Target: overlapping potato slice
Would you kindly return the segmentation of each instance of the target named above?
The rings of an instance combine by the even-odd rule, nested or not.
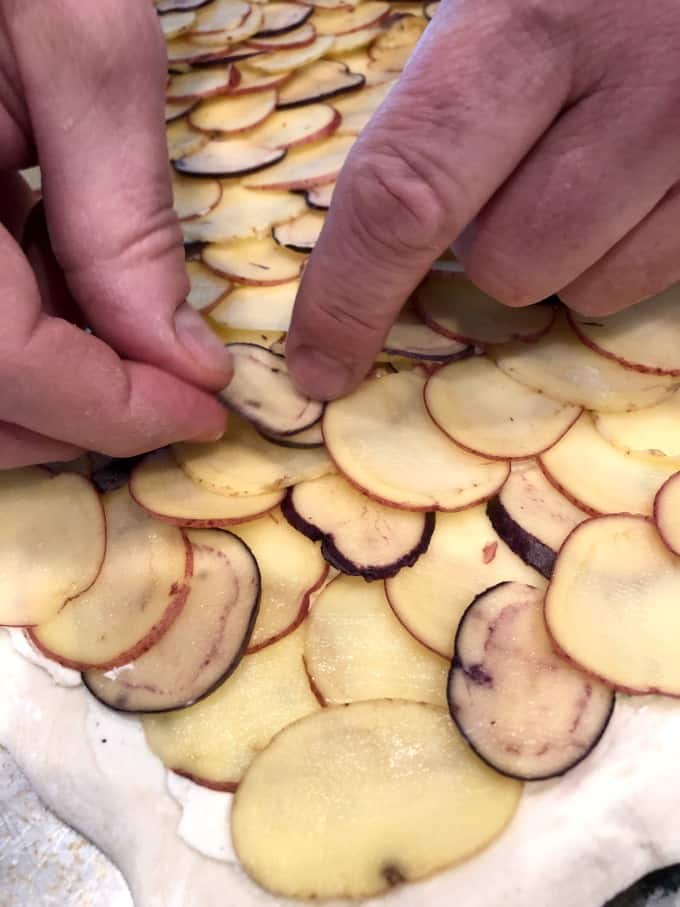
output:
[[[272,190],[291,189],[305,189],[335,181],[355,140],[353,136],[332,136],[320,141],[291,149],[283,160],[259,173],[246,176],[241,185],[251,189],[268,189]]]
[[[559,648],[577,664],[619,688],[632,692],[660,692],[680,696],[680,661],[676,658],[680,627],[680,610],[677,605],[680,592],[680,559],[666,547],[653,523],[645,518],[626,514],[619,514],[588,520],[574,531],[561,550],[545,601],[545,615],[549,631]]]
[[[188,116],[188,121],[194,129],[204,133],[237,133],[254,127],[266,119],[275,108],[277,99],[276,90],[270,89],[259,92],[213,98],[201,102]]]
[[[305,663],[314,687],[327,706],[384,698],[397,698],[446,706],[448,661],[424,647],[403,627],[389,607],[382,584],[367,584],[358,578],[338,577],[325,588],[314,604],[306,624]]]
[[[363,85],[365,80],[362,74],[354,72],[342,61],[320,60],[299,69],[280,89],[278,104],[279,108],[289,108],[325,100],[357,89]]]
[[[512,581],[529,584],[544,590],[546,584],[537,572],[527,565],[506,546],[493,529],[482,506],[451,514],[440,514],[428,550],[411,569],[402,571],[394,577],[386,580],[385,587],[389,602],[399,619],[415,638],[434,651],[447,658],[452,655],[455,634],[462,614],[477,595],[500,582]]]
[[[233,534],[211,530],[190,530],[187,534],[192,547],[193,573],[187,601],[173,624],[151,648],[137,659],[110,671],[89,671],[83,676],[87,687],[99,700],[117,710],[140,712],[157,712],[189,706],[211,692],[236,669],[248,644],[257,613],[260,596],[260,576],[257,563],[248,547]]]
[[[147,742],[151,750],[170,769],[189,776],[195,781],[220,790],[235,790],[249,764],[280,730],[295,721],[319,710],[320,706],[309,685],[303,662],[303,631],[299,629],[276,643],[244,658],[230,678],[206,698],[188,708],[157,715],[145,715],[142,719]]]
[[[654,504],[654,519],[662,539],[669,549],[675,554],[680,556],[680,471],[669,478],[660,489],[656,496]]]
[[[507,463],[485,459],[464,450],[445,436],[429,418],[423,400],[425,379],[414,371],[384,376],[378,381],[368,380],[348,396],[329,404],[324,415],[323,428],[326,445],[338,469],[354,484],[371,497],[388,504],[413,510],[455,510],[468,507],[493,495],[501,487],[510,470]]]
[[[169,159],[173,161],[200,151],[208,141],[208,136],[193,128],[186,117],[179,117],[166,125],[166,136]]]
[[[238,70],[229,64],[226,65],[194,70],[184,73],[173,74],[166,88],[166,101],[188,101],[225,94],[238,83]]]
[[[59,613],[32,631],[31,638],[40,650],[65,666],[79,671],[93,668],[108,669],[125,664],[140,656],[154,644],[173,623],[186,601],[192,569],[191,549],[180,529],[158,521],[136,504],[127,490],[127,486],[103,496],[107,532],[106,555],[96,580],[88,590],[71,599]]]
[[[387,335],[383,351],[394,355],[435,362],[444,362],[472,354],[473,348],[464,343],[448,338],[426,325],[410,307],[406,307],[399,315]]]
[[[195,153],[174,161],[174,167],[178,172],[196,176],[210,176],[222,178],[234,177],[252,173],[267,168],[283,159],[287,153],[283,150],[260,147],[247,138],[218,137],[211,140]]]
[[[264,435],[275,443],[285,446],[307,448],[322,447],[324,443],[321,423],[317,423],[309,428],[291,435],[278,435],[260,431]]]
[[[320,59],[332,47],[333,41],[332,37],[317,34],[312,42],[301,47],[287,48],[273,51],[259,55],[252,60],[252,67],[267,73],[277,73],[291,71]]]
[[[94,583],[102,565],[107,544],[105,518],[99,498],[92,484],[83,476],[66,473],[55,475],[44,469],[27,468],[0,472],[0,626],[29,626],[42,623],[53,618],[66,602],[84,592]]]
[[[155,0],[154,4],[157,12],[160,16],[167,13],[186,11],[193,11],[213,1],[211,0]]]
[[[264,22],[264,14],[259,5],[253,4],[247,13],[238,24],[234,24],[232,27],[217,31],[197,31],[195,26],[189,34],[190,39],[194,43],[211,47],[218,47],[221,53],[224,48],[235,46],[259,32]],[[237,4],[240,0],[225,0],[225,2]]]
[[[231,240],[265,235],[277,224],[286,222],[304,213],[306,209],[305,201],[302,197],[285,191],[275,192],[252,192],[231,181],[224,181],[222,196],[216,207],[205,216],[183,225],[183,230],[186,241],[208,242],[227,242]]]
[[[250,4],[242,0],[214,0],[209,4],[204,5],[198,13],[195,25],[192,31],[192,37],[203,35],[219,33],[230,30],[241,24],[251,9]]]
[[[331,204],[332,199],[335,188],[335,181],[318,187],[311,188],[305,192],[305,197],[307,204],[310,208],[324,211],[329,209]]]
[[[333,134],[342,120],[340,116],[329,104],[311,103],[302,106],[278,111],[270,116],[263,124],[250,132],[248,138],[262,147],[277,149],[287,149],[317,141]]]
[[[287,34],[303,25],[308,20],[312,13],[310,5],[293,2],[282,2],[278,0],[278,2],[268,2],[263,9],[264,17],[261,30],[256,37],[262,37]]]
[[[252,878],[275,894],[292,897],[370,897],[401,883],[420,879],[470,856],[496,837],[513,817],[522,789],[520,784],[489,769],[468,749],[443,710],[426,704],[384,700],[326,709],[284,730],[253,763],[236,794],[231,822],[234,845],[242,865]]]
[[[166,449],[150,455],[135,467],[130,478],[130,493],[138,504],[159,520],[181,527],[200,528],[224,528],[260,517],[280,504],[284,495],[284,491],[273,491],[266,494],[241,496],[224,494],[193,481],[180,469],[170,451]]]
[[[365,48],[369,44],[382,33],[382,26],[380,24],[367,27],[335,36],[332,46],[327,55],[335,58],[335,56],[342,57],[356,50]]]
[[[333,103],[335,108],[342,115],[342,121],[338,130],[338,135],[358,135],[365,127],[375,112],[393,88],[394,82],[389,81],[337,99]]]
[[[271,286],[299,279],[306,257],[282,247],[270,237],[263,238],[235,240],[228,243],[211,244],[202,251],[202,260],[211,269],[242,285],[263,286]]]
[[[370,57],[367,49],[361,48],[333,57],[340,63],[347,67],[349,71],[362,80],[361,85],[372,86],[392,81],[398,74],[398,72],[383,68]]]
[[[292,221],[275,227],[272,232],[274,240],[280,245],[297,252],[309,252],[314,248],[319,237],[325,221],[325,216],[322,212],[310,211]]]
[[[256,70],[246,64],[239,64],[240,81],[236,87],[232,89],[232,95],[240,95],[275,89],[279,89],[289,81],[292,74],[291,72],[273,73],[267,73]],[[253,48],[249,50],[251,56],[258,56],[264,52]]]
[[[642,410],[623,413],[594,413],[593,418],[598,432],[608,441],[623,450],[638,456],[647,456],[654,459],[667,458],[666,463],[673,459],[680,467],[680,392],[675,391],[669,398],[654,406]]]
[[[318,34],[336,36],[358,31],[378,23],[385,18],[390,11],[390,4],[381,0],[366,0],[350,9],[315,10],[310,20],[314,25]]]
[[[422,35],[428,23],[427,19],[423,16],[403,15],[391,24],[380,37],[375,40],[368,51],[375,68],[392,73],[400,73],[406,64],[415,46]]]
[[[196,14],[192,11],[189,10],[181,12],[180,11],[169,13],[159,17],[159,20],[164,37],[168,40],[175,38],[189,31],[196,21]]]
[[[612,689],[579,670],[556,652],[547,631],[543,614],[543,590],[517,583],[503,583],[478,596],[463,615],[456,637],[454,658],[449,680],[448,693],[451,715],[462,733],[477,754],[494,769],[522,780],[540,780],[564,774],[585,758],[602,737],[612,715],[615,701]]]
[[[183,117],[191,111],[195,106],[199,102],[193,99],[182,101],[167,101],[165,107],[165,118],[166,124],[171,123]]]
[[[278,32],[271,35],[265,35],[261,32],[249,40],[248,45],[264,51],[271,51],[285,49],[301,48],[311,45],[316,37],[316,30],[312,24],[306,22],[295,29]],[[305,11],[311,15],[311,10],[307,7]]]
[[[609,444],[597,431],[589,414],[584,413],[558,443],[540,456],[540,462],[548,477],[562,492],[579,506],[590,513],[605,514],[625,512],[651,516],[655,496],[661,485],[678,469],[673,463],[636,457]]]
[[[173,178],[173,191],[174,209],[180,221],[188,222],[208,216],[219,204],[222,197],[222,186],[219,181],[212,179],[195,180],[175,174]]]
[[[208,314],[224,298],[231,289],[231,284],[227,279],[205,267],[200,261],[189,261],[185,264],[190,283],[190,290],[187,301],[195,310]]]
[[[254,331],[261,330],[282,332],[289,329],[299,286],[299,280],[293,280],[280,284],[259,287],[243,286],[235,288],[210,314],[212,319],[218,323],[234,329]]]

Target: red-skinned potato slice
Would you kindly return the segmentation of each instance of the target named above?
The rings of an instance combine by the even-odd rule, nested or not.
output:
[[[211,176],[221,178],[235,177],[266,169],[282,160],[286,154],[285,150],[263,148],[244,138],[220,138],[211,140],[195,154],[174,161],[174,167],[178,172],[193,176]]]
[[[522,785],[489,769],[467,748],[444,710],[427,704],[394,700],[379,700],[326,709],[285,729],[253,763],[236,794],[231,818],[232,836],[241,865],[253,879],[273,894],[294,898],[362,898],[381,894],[401,882],[421,880],[478,852],[500,834],[516,812]]]
[[[229,63],[247,59],[260,53],[257,49],[246,47],[235,47],[226,42],[222,48],[208,47],[193,43],[194,42],[181,37],[166,44],[169,64],[171,71],[182,71],[189,66],[197,68],[219,66]],[[235,74],[235,83],[239,77]]]
[[[407,307],[402,311],[390,330],[384,344],[383,351],[398,356],[436,362],[444,362],[471,355],[474,351],[469,345],[450,339],[435,331],[425,324],[411,308]]]
[[[360,29],[347,33],[335,36],[333,44],[329,52],[329,56],[343,56],[353,51],[367,47],[373,40],[381,34],[382,30],[381,24]]]
[[[218,323],[232,328],[244,330],[288,331],[299,286],[298,280],[272,286],[256,287],[237,287],[211,313],[211,318]]]
[[[429,378],[425,391],[425,403],[430,415],[439,427],[458,444],[483,456],[504,459],[523,459],[537,454],[553,446],[568,430],[580,415],[581,408],[558,402],[513,380],[506,375],[484,356],[476,356],[442,366]]]
[[[680,286],[676,285],[661,294],[615,314],[604,317],[586,316],[575,313],[570,315],[572,324],[582,341],[599,353],[614,359],[631,369],[654,374],[680,376],[680,325],[677,314],[680,301]]]
[[[555,316],[555,308],[544,304],[523,308],[510,308],[486,295],[463,276],[452,275],[448,277],[429,277],[417,290],[415,296],[416,306],[423,320],[436,330],[445,335],[464,342],[481,345],[505,343],[514,339],[536,340],[550,328]]]
[[[448,695],[451,714],[459,729],[477,755],[500,773],[522,780],[542,780],[562,775],[586,758],[601,738],[613,713],[615,698],[611,688],[582,672],[556,653],[547,631],[543,614],[543,590],[517,583],[503,583],[477,597],[464,614],[456,635],[455,652],[448,685]]]
[[[342,122],[338,129],[338,135],[359,135],[365,127],[375,112],[393,88],[394,82],[389,81],[337,99],[334,103],[334,107],[342,115]]]
[[[199,101],[192,99],[189,100],[181,101],[171,101],[166,103],[165,108],[165,117],[166,123],[171,123],[183,117],[191,111]]]
[[[322,553],[330,565],[343,573],[371,580],[383,579],[395,575],[404,567],[411,567],[427,550],[435,525],[435,515],[396,510],[371,500],[351,486],[340,476],[330,475],[311,482],[301,483],[290,489],[282,507],[283,514],[296,529],[314,541],[320,541]]]
[[[317,546],[290,526],[279,511],[273,511],[260,519],[238,527],[233,530],[252,551],[259,565],[262,576],[262,593],[259,613],[249,644],[249,654],[276,642],[295,630],[307,616],[311,597],[323,584],[326,579],[328,568]]]
[[[305,192],[305,199],[308,206],[315,210],[320,210],[324,211],[329,209],[331,204],[332,199],[335,188],[335,181],[322,186],[313,188]]]
[[[200,261],[190,261],[185,265],[190,282],[190,291],[186,301],[197,311],[208,313],[222,300],[231,289],[231,284],[227,279],[205,267]]]
[[[372,44],[369,49],[369,55],[376,68],[391,73],[398,73],[402,71],[429,22],[424,16],[404,15],[396,19]]]
[[[275,108],[277,97],[276,90],[271,90],[234,96],[226,96],[202,101],[189,115],[188,120],[192,127],[200,133],[236,133],[250,129],[265,120]]]
[[[185,156],[198,152],[208,142],[208,137],[193,128],[185,117],[173,121],[166,126],[166,136],[169,159],[173,161]]]
[[[272,286],[295,280],[300,277],[306,258],[277,244],[271,236],[258,239],[235,240],[229,243],[213,244],[206,246],[202,253],[202,260],[209,268],[240,284],[255,286]]]
[[[229,92],[233,85],[237,83],[238,70],[229,64],[223,66],[197,70],[176,74],[172,76],[166,89],[166,101],[188,101],[225,94]]]
[[[290,222],[275,227],[272,233],[275,242],[287,248],[300,253],[310,252],[316,245],[325,221],[325,216],[320,212],[310,211]]]
[[[185,240],[203,242],[224,242],[256,236],[263,236],[270,232],[273,226],[291,220],[305,212],[306,205],[303,198],[288,192],[276,192],[258,193],[252,192],[232,182],[228,181],[222,184],[222,196],[217,206],[207,215],[184,225]]]
[[[363,74],[352,72],[344,62],[333,60],[319,60],[304,67],[295,73],[280,89],[278,104],[279,108],[290,108],[324,100],[358,89],[365,83]]]
[[[232,92],[233,95],[239,95],[263,91],[267,91],[273,88],[278,89],[289,81],[292,75],[290,72],[278,73],[264,73],[242,64],[239,67],[240,77],[240,81],[238,85]],[[252,49],[253,54],[259,54],[263,52]]]
[[[257,614],[260,595],[260,577],[257,562],[246,545],[233,534],[212,530],[193,530],[187,534],[192,545],[193,573],[189,594],[184,607],[168,631],[144,654],[134,661],[108,672],[88,671],[83,678],[87,687],[98,699],[116,710],[138,712],[157,712],[186,707],[206,696],[229,677],[240,663],[250,638]]]
[[[220,399],[262,431],[282,436],[293,435],[309,428],[320,421],[326,405],[302,394],[294,385],[289,375],[285,358],[274,353],[269,349],[255,344],[237,343],[227,345],[233,364],[233,376],[230,382],[219,394]]]
[[[674,379],[668,376],[656,376],[633,371],[592,351],[579,340],[563,313],[559,312],[550,330],[535,343],[518,342],[491,347],[487,352],[505,373],[519,382],[543,392],[554,399],[602,412],[624,412],[650,407],[672,394]]]
[[[558,491],[535,461],[514,463],[511,473],[499,494],[487,503],[487,514],[494,529],[511,550],[548,580],[552,574],[557,553],[572,530],[590,516]]]
[[[319,710],[319,705],[309,685],[303,663],[303,633],[299,630],[256,653],[245,656],[232,676],[209,696],[189,708],[158,715],[143,716],[142,721],[148,745],[152,751],[167,767],[214,789],[234,791],[256,753],[265,748],[275,734],[290,723]]]
[[[387,602],[382,584],[367,584],[354,577],[337,577],[322,592],[315,602],[307,621],[305,645],[305,664],[314,687],[326,706],[384,698],[412,700],[445,707],[448,661],[431,652],[415,640],[398,621]]]
[[[475,507],[458,513],[438,515],[435,530],[428,550],[411,569],[402,571],[384,583],[388,599],[396,615],[414,637],[433,651],[447,658],[451,658],[455,635],[462,614],[476,596],[499,582],[514,581],[529,584],[544,589],[546,584],[542,577],[513,553],[496,534],[482,507]]]
[[[2,517],[0,532],[0,626],[30,626],[48,621],[55,616],[66,601],[84,592],[94,583],[102,565],[106,547],[106,526],[101,503],[93,485],[83,476],[65,473],[55,476],[45,469],[28,468],[0,472],[0,513]]]
[[[194,180],[175,174],[172,181],[173,189],[174,209],[180,221],[187,222],[208,216],[220,203],[222,196],[222,186],[219,181],[214,179]]]
[[[316,35],[312,42],[301,47],[277,50],[262,54],[252,60],[252,67],[267,73],[289,72],[319,59],[332,47],[333,40],[332,36],[320,36]]]
[[[127,486],[103,496],[107,530],[106,554],[99,575],[91,588],[72,600],[53,618],[32,631],[31,638],[41,651],[65,666],[78,670],[96,668],[107,670],[128,663],[141,655],[159,640],[179,614],[187,598],[192,570],[191,548],[180,529],[157,521],[135,503],[127,490]]]
[[[208,47],[197,45],[202,51],[202,55],[191,64],[195,68],[210,67],[227,63],[237,63],[242,64],[263,52],[243,44],[232,44],[227,41],[223,46]],[[241,71],[240,67],[235,67],[238,71],[237,84],[232,86],[232,93],[241,87]]]
[[[638,457],[642,456],[667,462],[674,461],[680,469],[680,393],[676,390],[668,399],[652,407],[637,411],[622,413],[594,413],[593,418],[598,432],[611,444]]]
[[[160,17],[159,20],[164,37],[168,40],[175,38],[189,31],[196,22],[196,14],[192,11],[177,11]]]
[[[338,56],[335,59],[346,67],[356,78],[361,77],[362,83],[369,87],[384,83],[393,81],[398,73],[380,68],[371,58],[366,49],[361,48]]]
[[[174,446],[174,453],[182,470],[196,482],[227,494],[240,495],[258,495],[287,488],[299,482],[313,479],[331,473],[333,469],[325,450],[288,448],[272,443],[258,433],[254,427],[234,415],[230,419],[226,434],[221,440],[210,445],[187,442]]]
[[[330,10],[350,10],[357,6],[363,0],[307,0],[311,9]]]
[[[191,480],[178,466],[169,450],[163,450],[150,455],[134,468],[130,478],[130,493],[137,503],[157,519],[181,527],[221,529],[241,524],[248,520],[257,519],[279,505],[285,492],[275,491],[260,495],[238,496],[221,494]]]
[[[655,496],[660,487],[676,470],[676,465],[629,455],[610,444],[598,433],[589,414],[584,413],[558,443],[540,456],[540,462],[549,479],[568,497],[585,510],[595,514],[607,514],[624,512],[651,516]]]
[[[677,641],[680,636],[680,611],[677,605],[680,592],[680,559],[666,547],[651,520],[628,514],[616,514],[589,520],[575,529],[560,552],[545,603],[545,615],[549,632],[563,653],[584,669],[626,692],[657,693],[680,696],[680,662],[677,658]]]
[[[231,31],[241,24],[251,11],[251,5],[243,0],[213,0],[212,3],[203,7],[197,16],[196,22],[192,31],[192,40],[202,35],[207,35]]]
[[[214,1],[212,0],[156,0],[155,5],[156,10],[160,15],[180,11],[194,11]]]
[[[315,142],[332,135],[337,129],[341,121],[340,115],[329,104],[309,104],[302,107],[281,110],[271,115],[266,122],[249,133],[248,138],[261,147],[286,149]]]
[[[311,19],[319,35],[327,35],[336,36],[358,31],[381,22],[390,11],[390,4],[381,0],[366,0],[350,10],[315,10]]]
[[[308,5],[292,2],[271,2],[266,4],[263,10],[264,14],[264,19],[262,27],[256,38],[263,38],[271,36],[286,34],[301,27],[308,20],[312,13],[312,9]]]
[[[199,45],[203,45],[207,48],[219,48],[220,54],[232,47],[236,48],[239,44],[258,32],[261,28],[264,18],[262,9],[254,4],[240,23],[232,28],[216,32],[196,32],[195,28],[189,33],[190,41]]]
[[[277,33],[269,36],[257,35],[249,40],[248,45],[264,51],[269,51],[307,47],[313,43],[316,37],[316,30],[311,23],[305,23],[298,28],[282,33]]]
[[[199,62],[206,55],[206,48],[202,47],[191,42],[183,36],[166,42],[166,51],[168,60],[168,64],[171,69],[184,67]]]
[[[656,495],[654,506],[654,519],[661,537],[664,542],[673,553],[680,556],[680,473],[676,473],[667,480]]]
[[[321,424],[318,423],[305,430],[288,436],[279,436],[265,432],[261,432],[267,438],[275,443],[290,447],[307,448],[312,448],[324,446]]]
[[[330,454],[338,468],[351,482],[371,497],[388,504],[410,510],[455,510],[468,507],[495,494],[507,478],[509,467],[507,463],[486,460],[464,450],[448,439],[434,424],[428,415],[423,400],[424,378],[414,372],[401,372],[365,382],[349,396],[328,404],[323,422],[324,439]]]
[[[279,332],[275,331],[251,331],[226,328],[214,323],[211,327],[219,338],[225,343],[254,343],[260,345],[266,346],[274,351],[278,351],[275,346],[283,335]]]

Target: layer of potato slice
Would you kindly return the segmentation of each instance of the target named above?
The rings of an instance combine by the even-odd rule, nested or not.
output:
[[[368,584],[355,577],[337,577],[323,591],[315,602],[306,624],[305,663],[313,685],[327,706],[384,698],[396,698],[445,706],[449,664],[447,660],[433,653],[416,641],[397,619],[388,604],[382,584]]]
[[[199,10],[193,31],[193,35],[214,33],[232,29],[241,24],[244,19],[249,13],[251,8],[249,3],[244,0],[214,0]]]
[[[218,31],[211,30],[197,31],[195,25],[188,36],[192,43],[218,48],[221,53],[226,48],[235,47],[255,34],[261,29],[264,19],[263,11],[259,5],[253,4],[246,15],[242,18],[240,22],[229,27]],[[239,2],[239,0],[225,0],[225,2]]]
[[[359,49],[363,49],[372,43],[382,32],[382,25],[378,24],[369,26],[349,32],[334,36],[333,44],[327,55],[332,57],[335,56],[343,57],[347,54]]]
[[[259,55],[252,60],[252,66],[258,70],[268,73],[288,72],[320,59],[332,47],[333,41],[332,36],[317,35],[311,43],[301,47],[277,50]]]
[[[431,329],[410,307],[406,307],[399,315],[385,339],[383,350],[394,355],[437,362],[443,362],[471,354],[473,349],[468,345],[449,338]]]
[[[300,69],[282,86],[279,92],[278,107],[283,108],[290,108],[331,98],[355,90],[364,84],[365,79],[363,74],[352,72],[344,62],[331,60],[319,60]]]
[[[660,692],[680,697],[680,662],[676,656],[680,634],[680,559],[668,550],[651,520],[628,514],[617,514],[589,520],[574,531],[561,550],[546,598],[545,613],[548,629],[559,648],[578,665],[624,691],[645,693]]]
[[[130,492],[138,504],[159,520],[182,527],[199,528],[224,528],[260,517],[280,504],[284,495],[284,491],[275,491],[260,495],[239,496],[222,494],[217,491],[193,481],[180,469],[169,450],[163,450],[150,455],[135,467],[130,478]]]
[[[193,70],[185,73],[174,74],[170,79],[166,89],[166,101],[189,101],[228,93],[237,81],[238,71],[229,64],[225,65]]]
[[[231,821],[233,842],[241,864],[252,878],[273,894],[298,898],[371,897],[403,882],[424,878],[471,855],[490,843],[511,820],[519,801],[522,785],[487,768],[468,748],[442,709],[421,703],[381,700],[324,710],[284,730],[253,763],[236,794]]]
[[[338,468],[350,481],[371,497],[388,504],[413,510],[458,510],[488,498],[501,487],[509,472],[509,466],[503,462],[486,460],[464,450],[449,439],[437,428],[427,413],[423,400],[425,379],[414,371],[384,376],[378,381],[367,380],[351,394],[328,405],[323,422],[324,438],[330,454]]]
[[[325,221],[325,215],[319,211],[309,211],[292,221],[275,227],[272,232],[274,240],[280,245],[297,252],[309,252],[314,248],[319,237]]]
[[[333,134],[337,129],[341,121],[340,115],[328,104],[310,103],[303,106],[280,110],[273,114],[260,126],[252,130],[248,135],[250,140],[263,147],[285,149],[318,141]]]
[[[310,208],[324,211],[329,209],[331,204],[332,199],[335,188],[335,181],[321,186],[310,189],[305,192],[305,197],[307,204]]]
[[[374,113],[382,103],[392,89],[395,82],[386,82],[340,98],[334,101],[334,106],[342,116],[342,120],[337,133],[343,135],[358,135],[365,127]]]
[[[335,36],[357,31],[380,22],[390,12],[390,4],[381,0],[366,0],[349,10],[315,10],[310,20],[314,25],[318,34]]]
[[[593,418],[598,432],[608,441],[623,450],[632,453],[636,456],[647,456],[651,458],[667,458],[666,463],[672,458],[680,467],[680,392],[675,391],[669,398],[654,406],[642,410],[623,413],[594,413]]]
[[[182,101],[168,101],[165,105],[165,118],[166,124],[171,123],[183,117],[191,111],[195,107],[198,102],[193,99]]]
[[[621,364],[596,353],[580,341],[569,324],[564,314],[560,312],[549,332],[535,343],[518,342],[491,348],[489,354],[506,374],[518,381],[543,392],[554,399],[582,406],[591,410],[616,413],[650,407],[669,396],[673,388],[672,377],[645,374],[624,368]]]
[[[216,207],[205,216],[183,225],[185,240],[203,242],[227,242],[231,240],[266,235],[276,224],[285,222],[305,213],[306,205],[303,197],[287,192],[252,192],[230,181],[225,181],[222,185],[222,196]]]
[[[244,186],[253,189],[304,189],[334,181],[341,169],[355,139],[350,136],[332,136],[317,142],[291,149],[283,160],[262,172],[245,177],[242,182]]]
[[[511,473],[498,496],[487,503],[487,514],[493,527],[503,541],[526,563],[547,578],[551,576],[558,551],[572,530],[590,516],[558,491],[535,461],[514,463]]]
[[[62,664],[75,670],[108,669],[130,662],[148,650],[172,624],[184,605],[189,591],[192,566],[191,548],[180,529],[158,521],[133,501],[127,486],[103,496],[107,536],[106,554],[96,581],[88,590],[68,602],[57,615],[32,631],[31,638],[40,650]]]
[[[393,576],[403,568],[412,566],[427,549],[435,526],[434,513],[425,514],[388,507],[368,498],[353,487],[341,476],[331,475],[309,482],[301,483],[290,489],[282,508],[287,519],[297,530],[313,540],[321,542],[321,550],[329,564],[343,573],[372,580]]]
[[[192,127],[187,118],[183,117],[174,120],[166,125],[166,138],[169,159],[173,161],[197,152],[207,143],[209,137]]]
[[[194,154],[174,161],[174,166],[179,172],[195,176],[212,176],[222,178],[229,178],[253,173],[282,161],[285,156],[285,151],[260,147],[248,139],[237,137],[219,137],[211,140]]]
[[[262,577],[262,593],[259,613],[249,644],[250,653],[271,645],[296,629],[305,618],[309,610],[310,598],[326,579],[328,568],[317,546],[290,526],[280,511],[274,511],[253,522],[235,527],[233,531],[246,543],[257,559]]]
[[[189,708],[157,715],[143,716],[142,720],[147,742],[153,753],[169,768],[213,788],[234,791],[252,760],[282,728],[301,718],[318,711],[320,706],[309,685],[303,662],[303,636],[301,627],[278,642],[244,658],[230,678],[209,696]]]
[[[200,484],[234,495],[259,495],[289,487],[301,481],[314,479],[332,472],[333,468],[325,449],[303,449],[284,447],[269,441],[247,422],[234,415],[230,419],[226,433],[221,440],[212,444],[203,444],[187,442],[173,446],[174,454],[185,473]]]
[[[163,34],[166,40],[171,40],[189,31],[196,21],[196,14],[192,11],[179,12],[179,11],[160,16],[159,20]]]
[[[190,261],[185,264],[190,283],[190,290],[187,301],[193,308],[205,314],[209,313],[228,293],[231,289],[231,283],[223,276],[215,273],[206,267],[199,261]]]
[[[187,535],[192,546],[193,572],[189,594],[182,610],[172,625],[151,648],[137,659],[110,671],[89,671],[83,676],[87,687],[99,700],[117,710],[140,712],[157,712],[186,707],[206,696],[233,673],[245,652],[256,618],[260,596],[260,576],[257,563],[248,547],[233,534],[214,530],[190,530]]]
[[[277,99],[276,90],[271,90],[234,96],[212,98],[202,102],[189,114],[188,121],[194,129],[209,133],[233,133],[252,128],[267,118],[275,108]]]
[[[303,48],[313,43],[316,37],[316,30],[311,23],[306,22],[294,29],[269,35],[258,34],[249,40],[248,45],[264,51],[271,51],[285,49]]]
[[[484,512],[481,506],[456,513],[438,515],[435,530],[428,550],[411,569],[402,571],[384,583],[389,602],[398,618],[417,640],[444,657],[452,657],[454,639],[461,616],[472,600],[479,594],[499,582],[512,581],[525,583],[544,589],[546,584],[542,577],[512,552],[497,535]]]
[[[369,87],[391,81],[398,75],[398,71],[390,71],[382,68],[370,57],[367,49],[361,48],[338,56],[334,58],[356,76],[362,78],[362,83]]]
[[[451,715],[462,733],[477,754],[492,767],[504,774],[524,780],[541,780],[562,775],[586,758],[601,738],[613,713],[615,699],[611,688],[587,675],[557,653],[547,631],[543,613],[544,590],[518,583],[503,583],[478,596],[464,614],[456,637],[454,658],[448,688]]]
[[[562,492],[579,506],[592,513],[607,514],[624,512],[651,516],[655,495],[661,486],[678,468],[672,463],[667,464],[660,460],[638,458],[613,446],[598,433],[589,414],[585,412],[558,443],[540,456],[540,462],[548,477]]]
[[[255,286],[270,286],[299,279],[306,257],[282,247],[271,237],[250,239],[234,240],[228,243],[210,244],[202,251],[202,260],[210,268],[240,284]]]
[[[0,472],[0,626],[28,626],[42,623],[54,617],[66,601],[82,593],[94,583],[102,565],[107,542],[105,520],[99,497],[90,481],[83,476],[66,473],[55,475],[45,469],[27,468]]]
[[[259,330],[284,332],[289,329],[299,286],[299,280],[294,280],[279,284],[259,287],[241,286],[236,288],[209,314],[216,323],[235,329],[255,331]]]
[[[263,8],[264,18],[261,30],[256,37],[262,37],[286,34],[301,27],[310,17],[312,10],[309,5],[292,2],[283,2],[267,2]]]
[[[293,447],[310,448],[323,446],[323,436],[321,424],[317,423],[309,428],[291,435],[277,435],[270,433],[262,432],[266,437],[275,443]]]
[[[175,173],[172,180],[174,209],[180,221],[189,222],[208,216],[219,204],[222,197],[222,186],[217,179],[204,179],[198,180],[185,177]]]
[[[269,90],[273,88],[278,90],[290,80],[292,73],[288,72],[278,73],[267,73],[259,71],[250,67],[246,64],[239,64],[240,79],[238,86],[232,89],[232,95],[240,95]],[[252,48],[250,52],[252,56],[260,55],[263,51]]]
[[[551,447],[566,433],[582,412],[579,407],[559,402],[510,378],[485,356],[476,356],[448,364],[440,368],[429,378],[425,390],[425,403],[430,415],[441,429],[457,443],[483,456],[507,459],[521,459],[535,455]]]
[[[417,290],[415,296],[416,306],[423,320],[436,330],[462,342],[482,345],[504,343],[517,338],[536,340],[548,330],[555,316],[555,309],[547,305],[539,305],[523,308],[512,308],[505,306],[484,293],[462,275],[454,274],[446,277],[430,276]]]

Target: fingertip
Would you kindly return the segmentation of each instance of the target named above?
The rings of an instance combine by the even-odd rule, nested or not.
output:
[[[351,370],[345,363],[319,349],[306,345],[294,347],[287,354],[289,372],[298,389],[313,399],[324,400],[332,400],[342,396],[351,390],[354,383]]]
[[[177,339],[191,360],[207,372],[214,373],[214,378],[211,382],[217,390],[225,387],[231,380],[233,373],[232,359],[226,347],[222,342],[211,330],[202,318],[186,301],[176,310],[174,318],[174,326]]]

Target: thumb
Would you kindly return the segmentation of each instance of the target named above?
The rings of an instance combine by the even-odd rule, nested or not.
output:
[[[330,399],[349,391],[367,373],[395,317],[438,254],[458,236],[505,181],[552,122],[570,92],[570,59],[566,46],[556,46],[548,26],[504,0],[442,0],[434,28],[429,26],[400,80],[355,145],[340,176],[325,227],[305,271],[287,343],[290,371],[300,387],[313,396]]]
[[[193,383],[210,387],[224,386],[230,375],[227,352],[185,301],[188,289],[180,231],[174,214],[164,131],[163,96],[166,73],[164,44],[152,5],[134,0],[99,0],[85,11],[79,0],[64,0],[47,6],[35,0],[13,0],[6,18],[43,173],[43,189],[51,242],[71,292],[96,333],[125,358],[152,364]]]

